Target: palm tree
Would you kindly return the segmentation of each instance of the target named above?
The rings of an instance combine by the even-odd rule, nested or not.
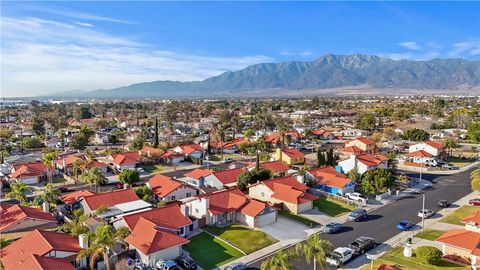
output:
[[[51,184],[47,184],[44,189],[42,189],[40,197],[41,198],[43,202],[48,202],[50,203],[55,200],[60,196],[61,192],[57,189]]]
[[[313,260],[314,270],[316,270],[317,262],[323,270],[325,265],[327,256],[333,251],[333,245],[330,241],[321,239],[319,234],[313,234],[307,238],[307,240],[301,243],[296,246],[296,250],[299,255],[304,255],[308,264]]]
[[[90,257],[89,265],[90,269],[94,269],[95,263],[96,258],[101,255],[104,261],[106,270],[110,270],[109,254],[109,250],[114,248],[115,244],[118,241],[125,245],[124,239],[129,233],[128,228],[124,227],[120,228],[115,231],[111,225],[105,224],[100,224],[94,233],[88,236],[89,242],[89,247],[79,252],[77,256],[77,261],[79,261],[85,257]]]
[[[453,152],[453,149],[455,149],[459,148],[459,146],[455,140],[451,138],[449,138],[448,140],[447,138],[447,142],[446,140],[444,147],[448,149],[448,152],[449,156],[452,156]]]
[[[11,188],[10,192],[6,193],[6,198],[14,198],[20,202],[20,204],[25,205],[27,202],[26,192],[31,190],[32,188],[26,185],[25,183],[21,182],[16,182],[12,184],[11,185],[10,189]]]
[[[79,160],[75,160],[73,164],[73,166],[72,170],[75,177],[75,181],[78,181],[78,177],[79,173],[81,170],[82,166],[82,162]]]
[[[42,159],[43,163],[47,168],[47,173],[48,183],[52,183],[53,179],[53,173],[54,161],[56,160],[57,156],[57,151],[50,151],[43,153]]]
[[[76,209],[76,210],[72,212],[74,217],[71,222],[68,222],[64,223],[60,228],[59,226],[59,231],[61,231],[69,234],[77,238],[80,234],[84,234],[89,232],[90,231],[89,226],[88,228],[84,222],[89,218],[89,217],[83,213],[82,209]]]
[[[291,265],[291,261],[297,257],[296,253],[289,250],[285,249],[280,251],[273,256],[270,257],[263,262],[262,263],[260,268],[263,270],[290,270],[297,269]]]
[[[471,182],[471,187],[472,191],[480,192],[480,168],[478,168],[473,171],[472,172],[470,176]]]
[[[107,179],[101,172],[98,168],[94,167],[82,173],[80,177],[81,180],[87,182],[93,190],[94,185],[95,189],[98,193],[98,188],[101,184],[105,184],[109,181]]]

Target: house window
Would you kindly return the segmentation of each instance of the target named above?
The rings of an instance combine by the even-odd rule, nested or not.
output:
[[[191,197],[191,192],[187,192],[186,195],[187,197]]]
[[[175,196],[171,196],[170,198],[171,200],[175,200]]]
[[[53,250],[51,252],[50,250],[49,257],[56,257],[56,252],[57,251]]]
[[[195,208],[195,212],[198,213],[199,213],[199,212],[198,208]]]
[[[263,192],[261,192],[261,197],[265,197],[265,193]]]

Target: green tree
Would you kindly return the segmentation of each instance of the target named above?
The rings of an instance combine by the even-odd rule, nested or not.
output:
[[[98,193],[99,187],[100,185],[108,183],[108,180],[98,168],[94,167],[85,171],[80,175],[80,179],[88,183],[92,190],[95,186],[95,189]]]
[[[415,255],[418,260],[423,263],[429,265],[439,265],[442,260],[443,254],[441,250],[436,247],[428,246],[420,246],[415,249]]]
[[[452,139],[453,138],[448,138],[446,142],[444,143],[444,147],[448,150],[449,156],[452,156],[453,152],[453,149],[458,149],[460,147],[457,143],[456,140]]]
[[[69,222],[64,223],[58,230],[62,232],[68,233],[73,236],[77,237],[81,234],[85,234],[89,232],[90,230],[88,226],[86,226],[85,221],[90,217],[83,213],[82,209],[77,209],[73,211],[73,219]]]
[[[94,132],[85,125],[83,125],[78,132],[74,135],[70,144],[71,147],[75,149],[82,150],[86,149],[86,147],[88,144],[90,140],[91,136],[93,136]]]
[[[41,191],[40,195],[38,196],[43,202],[47,202],[51,203],[59,198],[61,192],[57,189],[51,184],[47,184]]]
[[[133,188],[134,191],[138,197],[147,202],[152,202],[153,194],[151,190],[145,185],[141,185],[143,186]]]
[[[36,117],[32,117],[32,129],[36,135],[40,136],[41,135],[45,134],[45,123],[44,119],[34,116]]]
[[[373,195],[385,192],[387,191],[387,189],[392,187],[394,182],[392,171],[388,169],[378,168],[380,169],[371,170],[366,172],[362,175],[361,179],[360,187],[363,193],[369,195]]]
[[[320,146],[317,150],[317,167],[321,167],[326,165],[325,155],[323,151],[321,151]]]
[[[44,147],[44,143],[37,137],[27,137],[23,138],[21,143],[23,147],[28,149],[31,148],[39,148]]]
[[[55,160],[57,159],[58,153],[59,152],[54,149],[46,149],[43,151],[42,158],[43,163],[47,168],[47,174],[48,182],[51,183],[52,183],[53,179],[54,168],[55,164]]]
[[[138,171],[133,169],[124,169],[119,175],[119,179],[121,183],[125,184],[132,185],[140,180],[140,177]]]
[[[361,112],[363,113],[358,114],[355,120],[355,127],[360,129],[373,130],[375,127],[375,121],[376,123],[375,116],[371,113],[365,112]]]
[[[155,116],[155,120],[154,124],[155,122],[154,131],[154,140],[153,147],[156,148],[159,146],[159,138],[158,121],[157,116]]]
[[[9,245],[11,242],[11,241],[4,238],[0,238],[0,249],[2,249]]]
[[[244,137],[249,138],[255,135],[255,131],[252,129],[247,129],[244,133]]]
[[[20,181],[21,182],[15,182],[10,185],[10,191],[4,196],[7,198],[13,198],[19,201],[21,205],[26,205],[27,203],[27,198],[26,194],[28,191],[32,191],[32,188],[28,186],[24,183]]]
[[[333,149],[331,146],[327,152],[326,161],[326,165],[329,166],[335,166],[336,164],[336,159],[334,155]]]
[[[238,176],[237,180],[237,184],[240,190],[246,190],[249,184],[253,184],[258,182],[259,181],[266,180],[272,178],[272,172],[269,170],[265,169],[255,170],[255,169],[251,171],[247,170],[243,172]]]
[[[429,133],[422,129],[413,128],[413,129],[408,130],[404,133],[403,137],[408,140],[415,141],[423,141],[429,139],[430,135]]]
[[[480,192],[480,168],[478,168],[471,172],[470,178],[471,182],[471,187],[472,191],[479,192]]]
[[[94,269],[95,263],[98,256],[103,256],[104,261],[106,270],[110,270],[109,251],[114,249],[117,241],[125,245],[124,239],[130,234],[128,228],[124,227],[119,228],[115,231],[112,225],[106,224],[100,224],[97,228],[95,232],[88,235],[89,247],[80,251],[77,256],[77,261],[79,261],[85,257],[89,257],[90,259],[89,263],[90,269]]]
[[[131,150],[138,150],[142,149],[144,145],[146,140],[145,141],[145,136],[142,131],[134,140],[133,140],[129,148]]]
[[[320,234],[313,234],[308,237],[305,241],[300,243],[296,246],[296,250],[298,253],[298,255],[303,255],[309,264],[313,259],[314,270],[318,269],[316,268],[318,263],[323,270],[326,263],[326,259],[333,251],[333,245],[330,241],[326,240],[320,238]]]
[[[295,267],[291,265],[291,261],[297,258],[298,256],[295,251],[294,253],[288,249],[283,249],[278,252],[274,255],[268,258],[264,261],[262,263],[260,267],[261,270],[293,270],[297,269]]]
[[[468,126],[467,133],[470,139],[477,143],[480,143],[480,121],[476,121],[478,122],[471,122]]]
[[[358,184],[360,183],[360,175],[358,171],[357,167],[356,167],[352,169],[348,172],[347,177],[351,180]]]

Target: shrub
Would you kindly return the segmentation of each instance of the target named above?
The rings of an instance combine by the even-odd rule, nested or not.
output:
[[[435,247],[429,246],[422,246],[415,249],[415,254],[418,260],[423,263],[433,265],[437,265],[441,262],[442,256],[443,256],[442,251]]]

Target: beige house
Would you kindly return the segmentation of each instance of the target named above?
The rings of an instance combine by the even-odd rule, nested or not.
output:
[[[376,145],[374,141],[367,137],[362,137],[355,139],[346,143],[345,148],[341,151],[343,152],[357,154],[372,154],[376,152]]]
[[[294,148],[286,149],[282,149],[278,148],[273,156],[273,159],[277,161],[281,161],[289,165],[293,165],[306,163],[305,162],[305,155],[301,152],[298,150]]]

